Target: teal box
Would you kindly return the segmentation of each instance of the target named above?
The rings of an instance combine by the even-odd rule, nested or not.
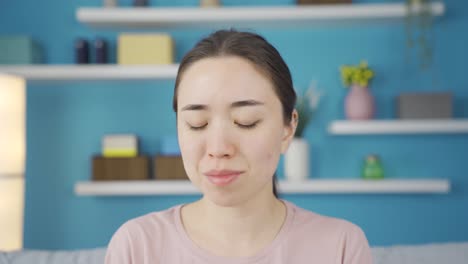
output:
[[[30,37],[26,36],[0,36],[0,64],[33,64],[42,62],[42,54],[40,48]]]
[[[177,136],[164,136],[161,141],[161,144],[159,154],[165,156],[180,156],[181,154],[180,148],[178,143],[178,139]]]

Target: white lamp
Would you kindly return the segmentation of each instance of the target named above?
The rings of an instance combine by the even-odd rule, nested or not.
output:
[[[25,88],[26,84],[23,79],[11,76],[0,74],[0,250],[13,250],[22,248],[23,226],[24,196],[25,134]]]

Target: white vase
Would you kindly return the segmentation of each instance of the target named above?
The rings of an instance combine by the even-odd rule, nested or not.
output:
[[[285,176],[286,180],[298,182],[299,181],[306,181],[309,176],[309,146],[308,142],[304,139],[300,138],[294,138],[291,143],[285,155],[284,160]]]

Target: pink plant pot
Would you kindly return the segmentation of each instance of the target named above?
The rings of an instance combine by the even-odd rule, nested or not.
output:
[[[373,119],[375,111],[375,107],[374,98],[370,92],[368,87],[362,87],[358,85],[352,85],[348,94],[345,100],[345,114],[347,119],[354,120],[362,120]]]

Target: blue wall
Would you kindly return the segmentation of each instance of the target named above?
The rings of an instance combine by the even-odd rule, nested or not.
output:
[[[466,62],[468,58],[468,1],[446,0],[447,13],[434,27],[436,52],[433,67],[427,71],[419,70],[416,56],[409,54],[409,62],[404,59],[407,51],[403,23],[368,25],[276,29],[272,28],[254,28],[278,48],[290,66],[296,87],[302,91],[313,77],[326,92],[315,121],[305,130],[312,147],[311,160],[313,178],[343,178],[358,177],[363,156],[370,153],[380,153],[390,177],[430,177],[451,179],[454,190],[448,195],[287,195],[283,197],[305,208],[324,214],[344,218],[356,223],[364,229],[372,245],[381,245],[468,240],[468,180],[467,173],[468,135],[406,136],[330,136],[326,131],[329,121],[343,118],[342,105],[346,91],[341,85],[337,69],[340,64],[356,63],[365,57],[376,71],[377,76],[371,88],[378,101],[377,118],[393,118],[395,96],[402,91],[452,91],[455,96],[455,117],[468,117],[468,82],[466,78]],[[194,200],[197,196],[163,197],[77,197],[73,191],[75,182],[90,179],[90,157],[100,151],[100,137],[107,133],[136,133],[141,139],[143,152],[154,155],[158,150],[158,142],[164,136],[176,134],[175,117],[171,111],[172,81],[116,83],[108,82],[29,85],[27,96],[27,150],[25,228],[24,247],[29,248],[60,249],[87,248],[106,245],[112,234],[124,221],[150,211],[164,209],[176,204]],[[0,34],[27,34],[39,41],[45,49],[47,64],[73,63],[73,40],[80,36],[91,38],[102,36],[115,42],[118,30],[94,29],[78,23],[75,18],[75,9],[81,6],[99,5],[101,1],[79,0],[70,1],[56,0],[41,1],[31,0],[0,1]],[[210,33],[208,29],[191,30],[179,29],[170,31],[176,42],[177,60],[203,35]],[[197,5],[197,0],[163,1],[153,0],[153,4],[164,5],[174,2],[178,5]],[[264,0],[258,4],[289,4],[294,1]],[[282,178],[282,163],[278,172]],[[246,4],[251,1],[242,1],[238,4]]]

